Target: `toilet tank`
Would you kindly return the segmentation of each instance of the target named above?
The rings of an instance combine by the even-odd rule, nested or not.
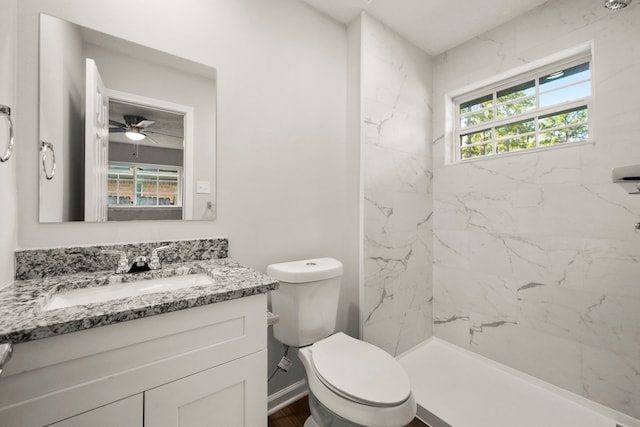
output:
[[[341,278],[343,271],[343,267],[339,260],[331,258],[319,258],[268,265],[267,274],[280,282],[279,289],[271,292],[272,312],[280,316],[279,322],[274,325],[274,337],[283,344],[294,347],[300,347],[309,345],[332,334],[335,330]]]

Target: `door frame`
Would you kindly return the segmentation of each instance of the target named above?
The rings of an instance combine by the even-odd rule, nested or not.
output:
[[[184,136],[183,171],[184,177],[183,181],[182,198],[183,220],[189,220],[193,219],[194,188],[194,123],[194,107],[183,105],[163,100],[156,99],[126,92],[107,88],[106,92],[110,100],[118,101],[140,105],[155,109],[184,115]]]

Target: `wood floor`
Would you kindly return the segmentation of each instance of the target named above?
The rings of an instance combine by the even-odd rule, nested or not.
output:
[[[276,412],[269,417],[269,427],[302,427],[305,421],[310,414],[307,397],[303,398]],[[416,418],[407,427],[428,427],[428,426]]]

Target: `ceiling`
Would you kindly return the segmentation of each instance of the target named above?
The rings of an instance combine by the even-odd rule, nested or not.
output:
[[[431,55],[437,55],[506,22],[546,2],[548,0],[452,0],[448,1],[424,0],[302,0],[321,12],[346,25],[351,22],[364,10]]]
[[[109,140],[115,142],[135,144],[177,149],[183,149],[184,123],[184,115],[177,113],[156,109],[148,106],[117,101],[113,99],[109,99],[109,119],[124,124],[125,122],[124,115],[128,115],[139,116],[147,120],[151,120],[156,122],[143,130],[149,136],[141,141],[133,141],[126,137],[124,133],[110,133]],[[118,128],[115,126],[110,126],[110,128]]]

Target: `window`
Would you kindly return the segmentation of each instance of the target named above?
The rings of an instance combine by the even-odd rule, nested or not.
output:
[[[588,140],[589,136],[589,107],[591,96],[591,55],[582,54],[569,60],[554,63],[466,94],[454,98],[456,159],[460,161],[487,156],[491,156]]]
[[[110,164],[108,176],[108,203],[110,207],[144,207],[181,206],[180,178],[182,173],[181,168],[173,166]]]

